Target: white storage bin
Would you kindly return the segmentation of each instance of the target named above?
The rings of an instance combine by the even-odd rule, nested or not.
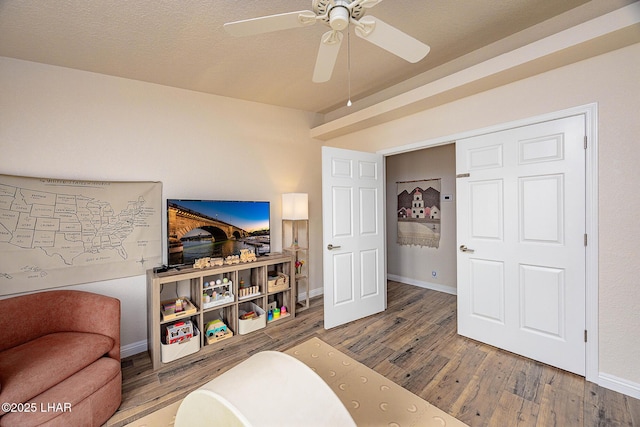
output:
[[[165,344],[161,341],[161,359],[162,363],[167,363],[186,356],[194,353],[198,351],[200,347],[200,336],[198,328],[194,324],[194,336],[190,340],[172,344]]]
[[[265,311],[254,303],[252,302],[248,302],[239,304],[238,309],[239,317],[246,313],[253,311],[258,314],[258,316],[250,319],[239,319],[238,332],[241,335],[249,333],[265,327],[266,325],[266,318]]]

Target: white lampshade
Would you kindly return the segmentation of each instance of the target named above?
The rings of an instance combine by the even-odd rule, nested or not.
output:
[[[308,194],[304,193],[286,193],[282,195],[282,219],[291,220],[308,220]]]

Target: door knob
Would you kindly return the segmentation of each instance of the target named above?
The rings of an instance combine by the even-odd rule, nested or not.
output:
[[[467,248],[466,245],[461,245],[459,248],[459,250],[462,252],[473,253],[476,252],[472,249]]]
[[[341,246],[333,246],[332,244],[328,244],[327,248],[328,250],[337,249],[341,248]]]

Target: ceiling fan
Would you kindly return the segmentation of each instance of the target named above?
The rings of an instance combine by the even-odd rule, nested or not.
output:
[[[279,14],[232,22],[224,24],[225,30],[233,36],[247,36],[287,29],[310,26],[319,21],[332,28],[322,36],[312,80],[317,83],[325,82],[330,79],[339,51],[343,37],[342,30],[353,24],[357,36],[372,43],[377,46],[412,63],[416,63],[425,57],[430,51],[429,46],[373,16],[365,16],[365,10],[378,4],[383,0],[312,0],[312,11],[306,10]]]

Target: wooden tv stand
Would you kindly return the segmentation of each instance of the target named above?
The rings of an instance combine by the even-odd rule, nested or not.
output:
[[[170,362],[173,355],[176,349],[190,349],[192,353],[207,345],[216,345],[214,336],[207,339],[205,328],[208,323],[215,319],[221,319],[233,333],[232,339],[239,333],[239,312],[251,302],[262,309],[266,319],[270,303],[280,308],[284,305],[287,309],[287,314],[266,322],[267,329],[273,323],[285,321],[295,317],[296,297],[296,290],[294,260],[291,255],[272,254],[260,257],[255,261],[200,269],[190,268],[171,269],[161,273],[155,273],[152,269],[147,272],[148,347],[154,371]],[[192,337],[193,342],[170,345],[183,347],[174,347],[170,349],[163,341],[167,326],[181,320],[190,320],[199,331],[198,337]],[[179,313],[163,312],[161,301],[176,299],[178,297],[186,297],[190,303],[185,305],[185,310]],[[210,294],[214,290],[222,292],[228,288],[234,296],[228,296],[206,303],[203,294],[206,289]],[[246,287],[254,286],[251,293],[246,290],[241,293],[240,282],[244,283]],[[226,280],[224,284],[216,285],[216,281]],[[277,276],[281,280],[274,280]]]

